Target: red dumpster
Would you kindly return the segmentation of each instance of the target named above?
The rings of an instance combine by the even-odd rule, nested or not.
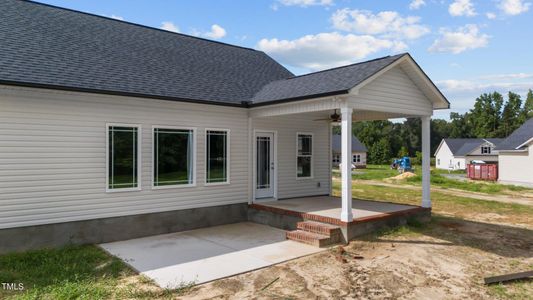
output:
[[[498,165],[496,164],[468,164],[467,167],[467,177],[470,179],[477,180],[481,180],[496,181],[498,178]]]

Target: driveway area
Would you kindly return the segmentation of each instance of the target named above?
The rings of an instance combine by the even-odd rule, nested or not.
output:
[[[177,233],[166,234],[110,243],[100,244],[102,248],[125,261],[140,273],[152,279],[160,286],[166,288],[174,288],[193,282],[198,284],[254,270],[299,257],[319,252],[325,250],[285,239],[285,231],[267,226],[248,222],[239,223],[212,227]]]

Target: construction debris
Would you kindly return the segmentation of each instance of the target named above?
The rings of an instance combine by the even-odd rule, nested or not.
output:
[[[393,177],[388,178],[390,179],[395,180],[404,180],[411,177],[414,177],[419,176],[414,173],[410,172],[405,172],[403,173]]]
[[[533,271],[525,271],[527,272],[522,272],[503,275],[496,276],[492,277],[486,277],[484,280],[486,285],[490,284],[516,280],[529,278],[533,277]]]

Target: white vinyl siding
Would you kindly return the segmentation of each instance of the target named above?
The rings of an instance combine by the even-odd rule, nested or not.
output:
[[[281,199],[295,197],[318,195],[327,195],[330,191],[329,187],[330,181],[330,146],[329,133],[330,127],[328,122],[312,121],[320,117],[310,114],[296,114],[292,115],[275,117],[268,117],[253,119],[253,129],[260,131],[273,131],[277,132],[277,177],[277,197]],[[295,139],[298,132],[307,132],[313,134],[313,178],[305,179],[297,178],[296,172],[297,168],[295,156],[297,149],[297,145]]]
[[[137,98],[0,86],[0,222],[0,228],[16,227],[156,212],[248,202],[248,126],[247,109]],[[152,127],[163,124],[174,127],[197,127],[197,171],[194,175],[198,186],[184,189],[152,189],[153,157]],[[140,138],[141,157],[140,174],[140,191],[121,193],[106,193],[106,127],[108,123],[138,124],[142,126]],[[226,128],[231,130],[230,160],[231,184],[207,187],[197,178],[205,178],[205,128]],[[291,141],[294,146],[294,132]]]
[[[355,107],[359,110],[378,111],[411,115],[432,114],[433,107],[430,101],[418,88],[404,71],[398,66],[386,72],[359,90],[358,94],[354,96]]]
[[[533,147],[529,146],[527,152],[499,152],[499,181],[503,183],[514,184],[526,184],[530,186],[533,185]]]

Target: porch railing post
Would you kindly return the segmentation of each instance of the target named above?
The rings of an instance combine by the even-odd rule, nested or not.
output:
[[[352,144],[352,116],[353,108],[342,108],[341,111],[341,182],[342,192],[341,194],[342,198],[341,221],[346,222],[350,222],[353,220],[352,207],[352,179],[351,170],[352,158],[351,160],[352,152],[351,146]]]
[[[431,116],[425,116],[421,117],[422,137],[422,201],[421,206],[427,208],[431,208],[430,185],[430,124]]]

